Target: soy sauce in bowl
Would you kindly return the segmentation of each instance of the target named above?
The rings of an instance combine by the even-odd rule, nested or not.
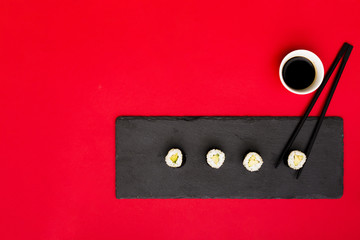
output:
[[[314,81],[316,73],[315,68],[311,61],[304,57],[293,57],[286,62],[283,68],[282,74],[283,76],[284,81],[290,88],[298,90],[301,89],[305,89],[311,85]]]

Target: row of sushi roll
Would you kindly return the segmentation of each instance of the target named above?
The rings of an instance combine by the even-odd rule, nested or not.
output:
[[[248,171],[253,172],[258,171],[261,167],[263,163],[263,159],[258,153],[254,152],[249,152],[245,157],[243,161],[243,165]],[[218,169],[224,164],[225,160],[225,153],[218,149],[212,149],[207,153],[206,158],[208,165],[213,168]],[[166,164],[170,167],[176,168],[181,166],[183,162],[183,155],[180,149],[174,148],[169,150],[168,154],[166,155],[165,160]],[[289,155],[288,159],[288,163],[289,167],[295,170],[302,168],[306,161],[306,157],[305,154],[297,150],[293,150]]]

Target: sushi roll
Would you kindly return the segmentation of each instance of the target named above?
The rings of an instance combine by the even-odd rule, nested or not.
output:
[[[258,171],[261,167],[263,163],[263,161],[261,157],[258,153],[254,152],[249,152],[245,157],[243,161],[243,164],[246,169],[251,172]]]
[[[225,154],[221,151],[217,149],[211,149],[207,154],[206,159],[207,157],[207,162],[211,167],[216,169],[220,168],[223,164],[225,160]]]
[[[165,160],[166,164],[170,167],[177,168],[181,166],[183,161],[183,157],[182,153],[180,149],[177,149],[173,148],[175,149],[170,149],[168,153],[165,158]]]
[[[297,150],[293,150],[289,155],[288,159],[288,163],[289,167],[295,170],[297,170],[303,167],[306,161],[306,155],[302,152]]]

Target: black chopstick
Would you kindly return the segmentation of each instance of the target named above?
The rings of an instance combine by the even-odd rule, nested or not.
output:
[[[329,93],[323,108],[320,116],[317,123],[312,135],[310,139],[310,141],[306,149],[305,154],[307,158],[310,154],[318,133],[320,129],[322,123],[325,117],[326,112],[329,106],[334,93],[343,71],[351,53],[353,46],[349,45],[347,48],[346,52],[342,61],[335,77],[335,79],[332,85]],[[306,163],[306,161],[304,165],[304,166],[298,170],[297,177],[296,175],[297,180],[299,178]]]
[[[344,68],[347,60],[350,54],[353,47],[349,43],[344,43],[342,47],[336,57],[325,76],[322,83],[319,88],[316,92],[308,107],[300,121],[294,131],[282,152],[281,156],[276,163],[275,167],[279,166],[282,160],[285,160],[285,156],[289,151],[295,139],[300,131],[317,100],[324,88],[333,72],[341,59],[346,52],[347,57],[345,62],[344,60],[340,67],[342,70],[339,69],[336,77],[337,81],[333,85],[334,88],[331,95],[329,92],[328,100],[326,101],[327,105],[325,104],[323,111],[324,111],[324,117],[326,112],[327,108],[330,103],[331,99],[341,75]],[[321,125],[321,123],[316,126],[315,130],[311,138],[307,149],[311,150],[312,146],[314,142]],[[298,174],[298,177],[302,173]],[[322,122],[323,118],[321,121]],[[344,59],[345,60],[345,56]]]
[[[344,43],[342,47],[336,57],[325,76],[322,83],[319,88],[316,92],[308,107],[299,123],[298,124],[293,133],[282,152],[281,156],[280,157],[277,161],[275,167],[277,168],[280,164],[282,160],[285,160],[285,157],[293,143],[295,139],[300,131],[306,120],[317,100],[324,88],[333,72],[344,54],[347,49],[349,45],[350,44]]]

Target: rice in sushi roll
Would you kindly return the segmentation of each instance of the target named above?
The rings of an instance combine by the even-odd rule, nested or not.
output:
[[[297,170],[303,167],[306,161],[306,155],[302,152],[297,150],[293,150],[289,155],[288,159],[288,163],[289,167],[295,170]]]
[[[183,157],[182,153],[180,149],[170,149],[168,153],[165,158],[166,164],[170,167],[176,168],[181,166],[182,165]]]
[[[207,157],[207,162],[211,167],[216,169],[220,168],[223,164],[225,160],[225,154],[221,151],[217,149],[211,149],[207,154],[206,159]]]
[[[246,156],[243,161],[243,164],[246,169],[251,172],[258,171],[261,167],[263,163],[263,161],[261,157],[258,153],[254,152],[249,152]]]

